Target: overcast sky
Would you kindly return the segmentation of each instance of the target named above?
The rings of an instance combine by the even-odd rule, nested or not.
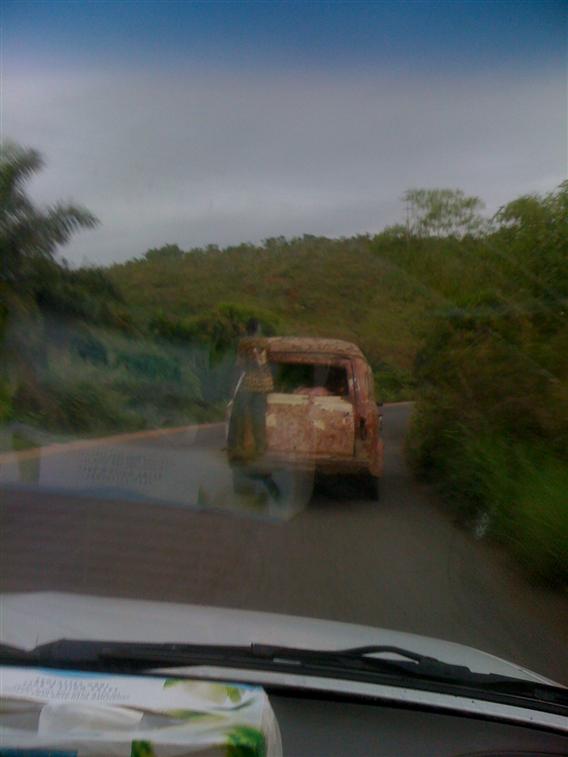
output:
[[[186,248],[209,243],[227,244],[308,233],[336,236],[375,231],[402,218],[400,194],[411,187],[457,187],[484,198],[490,212],[521,193],[551,190],[567,177],[567,60],[568,2],[373,3],[101,2],[3,2],[1,136],[41,150],[48,166],[30,187],[38,203],[69,199],[85,205],[102,220],[99,229],[78,235],[63,253],[72,263],[123,261],[169,241]]]

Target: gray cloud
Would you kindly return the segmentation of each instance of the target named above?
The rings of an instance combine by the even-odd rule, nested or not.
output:
[[[43,203],[65,198],[83,203],[103,221],[99,229],[79,235],[63,253],[72,261],[112,262],[124,260],[166,242],[176,242],[185,248],[210,242],[224,244],[259,240],[267,236],[312,233],[335,236],[377,230],[402,218],[399,196],[406,188],[421,186],[454,186],[484,197],[490,211],[521,193],[550,190],[567,176],[566,77],[495,75],[490,78],[455,79],[431,75],[397,78],[307,73],[303,77],[268,74],[204,74],[190,71],[141,73],[127,71],[6,73],[3,104],[4,135],[43,151],[49,165],[33,183],[32,194]]]

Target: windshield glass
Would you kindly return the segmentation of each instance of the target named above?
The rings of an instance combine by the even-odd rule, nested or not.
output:
[[[568,250],[567,3],[558,2],[326,2],[22,2],[3,3],[0,69],[0,588],[4,603],[23,602],[2,629],[3,642],[33,646],[63,637],[203,644],[189,624],[165,620],[178,610],[131,604],[141,600],[223,610],[208,623],[211,644],[311,646],[293,632],[296,615],[378,628],[375,635],[332,627],[313,635],[312,649],[389,645],[490,674],[508,674],[446,644],[457,641],[568,685]],[[261,620],[223,615],[224,609],[282,614]]]

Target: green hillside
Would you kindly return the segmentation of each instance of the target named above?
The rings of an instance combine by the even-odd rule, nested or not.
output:
[[[244,245],[224,249],[194,250],[181,255],[173,254],[171,245],[155,251],[146,258],[115,266],[108,271],[111,280],[119,288],[138,319],[150,319],[162,313],[171,320],[189,321],[228,303],[264,314],[275,323],[278,333],[339,337],[356,341],[362,348],[378,373],[388,399],[405,398],[411,396],[411,372],[420,338],[420,322],[431,301],[427,292],[422,292],[402,274],[395,263],[376,254],[372,240],[364,236],[341,240],[305,236],[297,239],[273,239],[260,246]]]

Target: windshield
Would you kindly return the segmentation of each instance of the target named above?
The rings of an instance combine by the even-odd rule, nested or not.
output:
[[[30,648],[62,638],[239,646],[262,645],[318,650],[388,645],[485,675],[513,673],[447,643],[470,646],[568,685],[568,247],[567,4],[559,2],[441,2],[139,3],[5,2],[1,9],[0,296],[0,587],[5,607],[20,608],[2,628],[2,642]],[[377,631],[332,626],[299,634],[296,616],[369,626]],[[178,608],[133,604],[140,600],[181,605],[201,621],[174,623]],[[279,614],[236,618],[225,610]]]

